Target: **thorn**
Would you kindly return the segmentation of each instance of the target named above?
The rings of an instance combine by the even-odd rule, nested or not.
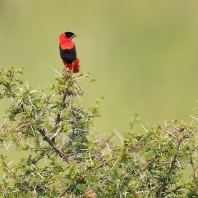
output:
[[[123,136],[115,129],[112,131],[117,135],[120,140],[120,141],[123,145],[123,140],[124,140]]]
[[[7,150],[9,154],[11,154],[10,151],[9,151],[7,146],[5,142],[3,140],[3,144],[6,149]]]
[[[77,78],[74,79],[77,80],[84,77],[88,76],[90,74],[86,74],[86,75],[81,76]]]
[[[190,117],[197,121],[198,121],[198,119],[195,117],[191,115],[189,115]]]
[[[49,67],[59,75],[61,76],[63,75],[56,70],[50,66]]]
[[[142,128],[146,131],[144,132],[148,132],[148,130],[142,125],[144,124],[141,124]]]

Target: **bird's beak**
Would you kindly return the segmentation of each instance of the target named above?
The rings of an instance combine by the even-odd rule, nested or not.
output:
[[[78,35],[74,34],[73,33],[72,38],[77,37],[77,36]]]

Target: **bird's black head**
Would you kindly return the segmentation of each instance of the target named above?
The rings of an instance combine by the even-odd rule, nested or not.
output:
[[[64,33],[67,39],[68,38],[73,38],[78,36],[72,32],[66,32]]]

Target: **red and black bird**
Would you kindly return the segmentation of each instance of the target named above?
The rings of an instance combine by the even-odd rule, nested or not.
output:
[[[60,53],[60,55],[65,66],[64,67],[63,71],[66,71],[67,67],[68,68],[73,72],[71,73],[76,73],[80,71],[79,59],[77,58],[75,45],[72,41],[73,38],[78,36],[72,32],[66,32],[61,34],[60,33],[59,39],[60,43],[59,47]]]

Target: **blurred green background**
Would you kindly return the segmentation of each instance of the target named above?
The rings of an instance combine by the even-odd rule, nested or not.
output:
[[[196,101],[198,97],[197,79],[198,69],[198,1],[169,0],[165,1],[149,0],[142,1],[116,0],[85,0],[81,1],[77,0],[42,1],[36,0],[32,1],[22,0],[0,0],[0,67],[5,69],[10,65],[18,67],[25,66],[25,75],[22,77],[34,87],[42,87],[54,82],[54,72],[48,66],[50,65],[61,73],[63,66],[59,54],[58,39],[59,34],[66,31],[72,31],[78,35],[74,40],[81,63],[81,67],[84,74],[91,73],[96,80],[95,84],[83,80],[83,87],[86,93],[82,104],[90,107],[94,105],[98,96],[106,97],[101,104],[101,113],[102,117],[95,120],[96,132],[101,134],[110,133],[115,129],[124,134],[129,130],[128,123],[132,114],[136,113],[150,124],[163,124],[165,120],[180,119],[191,120],[188,114],[196,113],[191,109],[197,106]],[[1,101],[1,117],[6,106],[5,101]]]

